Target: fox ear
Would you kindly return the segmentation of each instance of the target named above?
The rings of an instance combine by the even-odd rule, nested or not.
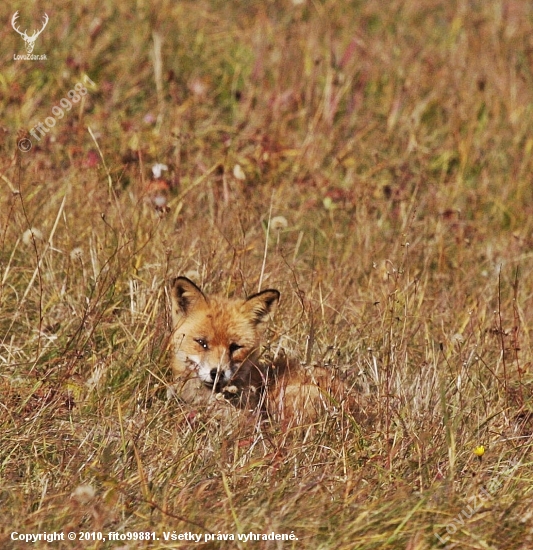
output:
[[[207,299],[201,290],[191,281],[185,277],[177,277],[172,281],[171,295],[172,313],[173,325],[176,326],[177,322],[187,316],[196,308],[207,303]]]
[[[245,302],[245,308],[250,313],[252,321],[255,325],[259,324],[265,320],[266,316],[274,310],[280,298],[280,292],[274,289],[269,289],[250,296]]]

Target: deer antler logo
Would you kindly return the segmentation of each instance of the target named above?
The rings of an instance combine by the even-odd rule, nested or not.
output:
[[[31,54],[33,51],[36,39],[41,33],[47,25],[49,18],[45,12],[44,16],[44,23],[42,27],[39,31],[34,31],[32,35],[30,36],[27,35],[26,31],[22,32],[16,27],[16,23],[18,16],[19,12],[17,11],[13,16],[11,21],[13,29],[20,34],[25,42],[25,47],[28,54]]]

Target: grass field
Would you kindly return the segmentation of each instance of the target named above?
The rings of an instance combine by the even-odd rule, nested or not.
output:
[[[2,3],[0,99],[0,542],[1,548],[109,548],[406,549],[532,549],[533,533],[533,6],[523,0],[329,0],[73,2]],[[172,397],[168,342],[170,331],[168,283],[175,275],[187,275],[208,292],[244,296],[269,287],[281,290],[281,303],[266,332],[265,345],[285,350],[305,363],[338,370],[359,406],[322,417],[316,425],[289,429],[277,423],[221,424]],[[13,58],[25,54],[24,42],[9,24],[16,9],[20,31],[40,29],[45,11],[50,21],[35,42],[34,54],[48,57],[40,62]],[[25,543],[11,534],[76,533],[77,540]],[[152,166],[165,163],[164,181],[153,181]],[[124,540],[147,532],[160,540]],[[291,541],[260,539],[271,535],[292,535]],[[122,540],[92,540],[114,531]],[[182,538],[199,534],[200,543]]]

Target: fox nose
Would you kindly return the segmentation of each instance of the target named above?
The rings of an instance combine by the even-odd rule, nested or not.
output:
[[[211,369],[210,374],[212,380],[215,381],[217,377],[218,372],[217,369]]]

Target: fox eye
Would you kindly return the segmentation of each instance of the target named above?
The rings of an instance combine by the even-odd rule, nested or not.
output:
[[[204,350],[206,350],[208,349],[208,345],[206,341],[206,340],[199,338],[194,340],[196,341],[195,342],[199,344]]]
[[[229,349],[230,355],[232,355],[237,351],[243,347],[244,346],[239,345],[235,343],[231,343],[233,344],[230,344]]]

